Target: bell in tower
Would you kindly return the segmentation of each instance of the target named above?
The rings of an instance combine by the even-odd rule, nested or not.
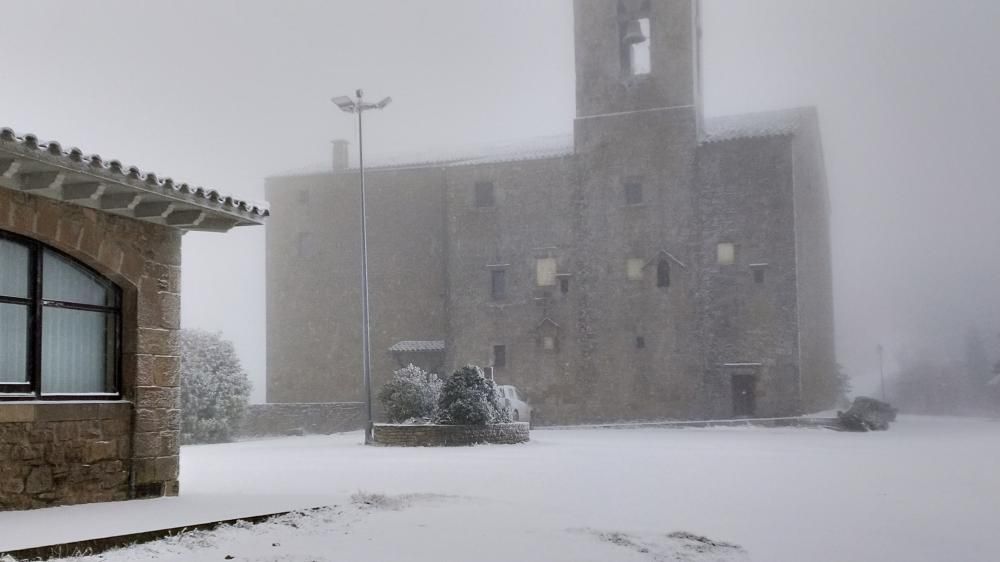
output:
[[[609,114],[670,108],[695,108],[699,106],[698,50],[698,0],[574,0],[577,83],[577,113],[580,118]]]
[[[622,40],[624,45],[629,46],[642,43],[647,41],[647,37],[644,33],[639,20],[631,20],[627,22],[625,34]]]

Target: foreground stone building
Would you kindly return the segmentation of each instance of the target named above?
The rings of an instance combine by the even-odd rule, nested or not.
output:
[[[235,226],[261,224],[269,211],[210,191],[172,182],[75,149],[64,151],[57,142],[41,143],[33,135],[17,136],[8,128],[0,130],[0,510],[167,495],[178,493],[178,437],[180,428],[178,331],[180,320],[181,235],[187,231],[225,231]]]
[[[577,112],[573,135],[426,161],[384,163],[368,170],[368,191],[374,381],[376,390],[404,360],[441,365],[444,372],[469,362],[493,367],[497,381],[517,385],[543,422],[789,415],[830,405],[835,369],[827,190],[817,113],[812,108],[705,120],[701,110],[698,2],[691,0],[575,0]],[[362,399],[359,264],[358,172],[348,166],[346,142],[335,142],[332,171],[269,178],[268,197],[280,214],[268,228],[268,400],[272,402],[352,401]]]

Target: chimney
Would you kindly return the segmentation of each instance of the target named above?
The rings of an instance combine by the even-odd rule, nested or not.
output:
[[[347,140],[340,139],[332,141],[333,149],[333,172],[340,172],[349,169],[349,147],[350,143]]]

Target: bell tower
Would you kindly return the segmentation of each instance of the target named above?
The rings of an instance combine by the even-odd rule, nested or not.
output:
[[[577,114],[579,118],[646,110],[691,107],[700,115],[700,48],[699,0],[574,0]]]

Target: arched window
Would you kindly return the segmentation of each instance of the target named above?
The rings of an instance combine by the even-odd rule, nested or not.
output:
[[[665,259],[660,259],[657,264],[657,287],[665,288],[670,286],[670,263]]]
[[[119,396],[118,384],[121,312],[121,292],[116,286],[82,264],[36,241],[0,231],[0,399],[49,398],[110,398]]]

